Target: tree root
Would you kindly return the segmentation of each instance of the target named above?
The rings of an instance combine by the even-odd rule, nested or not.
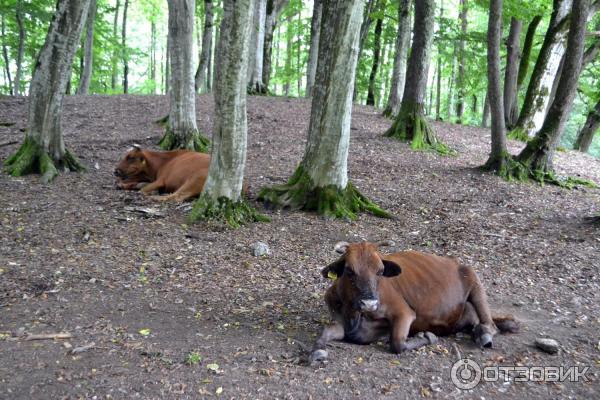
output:
[[[227,197],[221,197],[216,201],[206,195],[201,195],[194,203],[192,210],[189,216],[190,223],[202,220],[207,221],[214,221],[223,222],[235,229],[243,225],[254,222],[270,222],[270,218],[259,213],[253,208],[243,199],[235,203]]]
[[[62,159],[57,162],[52,159],[39,145],[29,138],[26,138],[20,148],[4,162],[4,166],[9,174],[15,177],[33,173],[40,173],[42,182],[47,183],[51,182],[59,173],[59,169],[65,171],[85,171],[85,167],[83,167],[72,153],[66,151]]]
[[[294,209],[298,210],[315,211],[319,214],[331,218],[341,218],[355,220],[359,212],[368,212],[378,217],[387,218],[392,218],[392,215],[379,207],[362,194],[349,182],[345,189],[340,189],[333,185],[322,187],[316,187],[301,165],[286,184],[265,188],[260,191],[258,198],[268,204],[277,207]]]
[[[266,85],[257,82],[254,86],[253,84],[248,84],[247,89],[247,94],[250,95],[262,95],[267,96],[270,94],[268,89]]]
[[[196,131],[190,134],[187,138],[183,139],[168,128],[167,127],[165,135],[161,139],[158,144],[163,150],[187,149],[203,153],[210,153],[210,140],[200,133],[201,132]]]
[[[407,111],[406,107],[402,107],[398,116],[390,128],[383,136],[390,137],[403,141],[410,142],[412,150],[431,150],[443,155],[456,155],[456,151],[452,149],[440,141],[422,113],[415,107]]]

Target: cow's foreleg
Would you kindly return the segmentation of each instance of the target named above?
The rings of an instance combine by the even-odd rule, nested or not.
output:
[[[479,319],[479,324],[475,325],[473,332],[473,337],[477,344],[487,348],[492,347],[493,337],[498,331],[494,322],[493,321],[484,288],[476,274],[470,268],[471,273],[470,280],[471,278],[472,288],[468,299],[471,303]]]
[[[164,187],[164,185],[161,181],[157,180],[155,181],[150,183],[145,186],[141,189],[141,191],[144,195],[148,195],[154,191],[156,191]]]
[[[326,348],[327,343],[331,341],[339,341],[343,340],[344,336],[344,328],[341,322],[336,322],[331,325],[325,327],[319,338],[314,345],[312,349],[311,353],[309,357],[309,363],[325,360],[328,356]]]

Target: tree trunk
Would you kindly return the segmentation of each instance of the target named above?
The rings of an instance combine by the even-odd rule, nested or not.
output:
[[[246,102],[250,31],[252,27],[253,0],[223,0],[223,17],[217,51],[219,63],[216,72],[214,92],[215,104],[214,142],[208,176],[201,197],[195,202],[190,219],[221,219],[235,227],[248,222],[265,219],[245,203],[241,196],[246,158],[247,130]]]
[[[542,182],[547,182],[564,186],[568,186],[581,181],[573,180],[561,181],[554,174],[552,162],[554,151],[564,130],[564,126],[571,110],[576,91],[581,68],[581,64],[585,42],[586,24],[590,0],[573,0],[573,5],[570,17],[571,22],[569,31],[564,65],[556,95],[542,126],[533,139],[528,142],[516,159],[519,164],[513,168],[511,176],[518,179],[532,179]]]
[[[80,82],[77,90],[77,94],[82,95],[88,95],[92,72],[93,54],[94,23],[95,22],[96,6],[96,0],[91,0],[86,19],[86,40],[84,48],[84,64]]]
[[[400,0],[398,10],[398,30],[395,45],[395,53],[392,74],[392,81],[388,101],[385,109],[383,115],[389,117],[396,117],[399,112],[406,79],[406,69],[411,32],[410,28],[410,10],[411,0]]]
[[[520,60],[520,37],[522,26],[522,22],[514,17],[511,20],[509,36],[506,42],[507,50],[507,54],[505,74],[504,85],[504,116],[506,128],[510,129],[516,124],[518,117],[517,90],[518,68]]]
[[[502,0],[491,0],[489,12],[487,37],[488,43],[487,59],[488,89],[487,93],[489,105],[491,112],[491,153],[484,167],[486,169],[495,171],[500,174],[505,174],[507,161],[510,157],[507,151],[504,112],[504,107],[500,74],[500,44],[502,36]]]
[[[212,49],[213,11],[213,5],[212,0],[204,0],[205,8],[205,14],[204,27],[202,35],[202,43],[201,52],[199,58],[199,65],[195,74],[195,90],[204,93],[208,91],[207,74],[209,68]]]
[[[330,39],[320,42],[315,86],[313,88],[311,115],[307,142],[303,160],[287,184],[263,189],[258,196],[267,202],[278,206],[309,210],[314,210],[329,217],[355,219],[358,212],[369,211],[380,216],[389,215],[364,197],[348,182],[347,167],[354,75],[357,61],[358,29],[361,22],[363,7],[362,0],[325,0],[323,4],[321,37]]]
[[[168,26],[171,80],[170,89],[170,110],[166,132],[159,144],[164,150],[169,150],[182,148],[204,152],[208,151],[208,139],[200,135],[196,122],[196,112],[193,67],[193,35],[195,4],[193,0],[172,0],[168,2],[169,9]]]
[[[377,19],[374,34],[373,62],[369,78],[367,100],[366,104],[373,106],[375,105],[375,84],[377,73],[379,67],[381,54],[381,38],[383,27],[383,12],[385,11],[386,1],[384,0],[380,0],[378,4],[381,15]]]
[[[483,112],[481,126],[486,129],[489,125],[490,115],[490,110],[489,97],[486,90],[486,94],[485,96]]]
[[[271,62],[273,43],[273,38],[274,32],[282,12],[289,2],[289,0],[267,0],[266,18],[265,25],[265,32],[263,56],[262,79],[266,92],[268,94],[271,75]]]
[[[156,72],[156,23],[153,19],[151,22],[151,44],[150,67],[150,77],[153,83],[152,94],[156,94],[156,89],[157,85],[156,80],[157,76]]]
[[[433,130],[426,121],[424,114],[424,102],[427,83],[434,24],[435,0],[421,0],[415,2],[415,18],[414,26],[420,29],[415,29],[412,48],[408,64],[407,76],[411,78],[406,85],[399,114],[389,130],[384,135],[411,142],[412,149],[432,149],[443,154],[451,153],[450,149],[438,140]]]
[[[454,95],[454,87],[456,71],[456,62],[457,46],[454,44],[452,61],[451,68],[451,73],[449,78],[447,98],[447,120],[450,121],[452,116],[452,112]]]
[[[287,17],[286,36],[286,48],[285,71],[285,75],[286,75],[284,87],[284,93],[287,98],[290,93],[290,87],[292,63],[292,32],[291,27],[292,21],[292,15],[290,12]]]
[[[314,84],[318,60],[319,44],[321,25],[323,0],[315,0],[314,2],[313,13],[311,23],[311,35],[310,48],[308,56],[307,74],[306,97],[311,97]]]
[[[549,26],[532,74],[521,111],[516,125],[508,137],[525,140],[536,133],[540,128],[543,122],[550,96],[551,88],[565,50],[565,41],[569,26],[569,16],[572,0],[554,0],[554,7]]]
[[[457,92],[456,115],[458,124],[462,124],[462,117],[464,112],[465,94],[465,39],[467,32],[467,13],[468,9],[467,4],[467,0],[460,0],[460,10],[459,18],[461,22],[461,37],[459,41],[458,56],[458,73],[456,85]]]
[[[165,71],[164,75],[165,77],[165,94],[166,94],[170,93],[171,89],[171,66],[170,68],[171,60],[170,62],[171,56],[171,40],[170,35],[167,34],[165,57],[165,67],[164,65]]]
[[[367,0],[367,1],[363,16],[363,20],[360,29],[359,42],[358,59],[359,64],[362,57],[362,55],[364,48],[372,22],[372,12],[376,5],[375,0]],[[358,87],[356,84],[354,87],[353,100],[355,100],[359,97],[358,91]],[[356,76],[354,79],[356,80]]]
[[[116,47],[115,48],[112,59],[111,87],[113,91],[116,89],[117,75],[117,66],[118,54],[117,56],[118,51]],[[120,4],[120,0],[116,0],[115,12],[114,16],[113,25],[113,38],[117,39],[118,25],[118,20]]]
[[[598,101],[593,109],[589,112],[584,125],[579,132],[576,141],[573,148],[581,152],[588,152],[596,132],[600,126],[600,101]]]
[[[251,36],[250,59],[249,58],[248,73],[249,77],[248,82],[248,90],[250,94],[266,94],[267,91],[263,81],[263,62],[265,38],[265,32],[267,0],[255,0],[255,4]]]
[[[11,77],[10,71],[10,67],[6,42],[5,23],[5,17],[3,12],[1,16],[2,50],[5,68],[5,71],[7,79],[7,85],[9,89],[10,95],[14,95],[13,88],[13,83]]]
[[[22,66],[22,62],[24,53],[25,37],[25,31],[23,23],[23,19],[22,8],[23,5],[22,0],[18,0],[16,4],[16,20],[18,28],[19,34],[18,49],[17,53],[16,68],[17,66],[14,82],[14,87],[13,94],[17,96],[21,94],[21,86]]]
[[[128,61],[129,56],[126,42],[127,28],[127,15],[129,0],[125,0],[124,4],[122,24],[122,49],[123,71],[123,91],[126,95],[128,92],[128,74],[129,70]]]
[[[17,152],[6,160],[5,165],[10,175],[19,176],[29,173],[42,173],[42,182],[50,182],[58,173],[58,169],[71,170],[82,170],[81,166],[73,155],[65,147],[61,126],[62,103],[74,56],[80,42],[80,38],[90,0],[59,0],[44,44],[38,56],[29,91],[28,129],[23,143]]]
[[[527,77],[529,66],[529,61],[533,45],[536,30],[542,18],[542,15],[538,15],[533,18],[529,24],[523,46],[522,56],[520,61],[518,74],[517,87],[517,93]]]

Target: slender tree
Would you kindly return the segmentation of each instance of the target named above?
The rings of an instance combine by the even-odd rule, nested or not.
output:
[[[195,90],[204,93],[208,91],[209,86],[207,76],[209,69],[210,60],[212,51],[213,19],[213,4],[212,0],[204,0],[205,7],[204,10],[204,26],[202,34],[202,41],[201,52],[199,58],[199,65],[195,74]]]
[[[4,13],[0,14],[1,22],[2,49],[3,56],[5,69],[5,73],[7,78],[7,82],[9,89],[10,95],[14,95],[13,88],[13,83],[11,78],[9,58],[8,57],[8,50],[6,42],[6,28],[5,17]]]
[[[592,142],[595,134],[600,126],[600,101],[598,101],[595,106],[588,114],[585,123],[578,133],[577,138],[573,148],[581,152],[588,152]]]
[[[400,0],[398,7],[398,30],[395,45],[395,53],[392,74],[392,81],[387,104],[382,114],[387,117],[396,117],[399,111],[404,90],[406,75],[406,70],[408,55],[408,51],[410,44],[410,12],[411,0]]]
[[[311,31],[310,48],[308,58],[306,93],[306,97],[312,97],[312,90],[314,86],[316,72],[317,68],[319,45],[321,25],[322,7],[323,0],[314,0],[313,13],[311,23]]]
[[[289,2],[289,0],[267,0],[264,43],[262,75],[262,81],[266,91],[268,93],[271,76],[271,63],[273,44],[274,31],[282,13]]]
[[[486,93],[484,103],[483,112],[481,126],[485,128],[489,127],[490,117],[490,110],[489,97],[486,90]]]
[[[516,158],[507,174],[509,179],[526,180],[531,179],[542,183],[546,182],[564,186],[570,186],[573,184],[584,183],[580,180],[571,178],[564,180],[557,178],[554,172],[552,163],[553,155],[558,144],[574,100],[581,68],[585,41],[586,25],[590,0],[573,0],[565,59],[563,70],[555,97],[542,126],[533,139],[528,142],[526,146]]]
[[[14,89],[13,91],[14,95],[21,95],[21,82],[23,59],[25,43],[25,37],[26,35],[23,20],[23,4],[22,0],[17,0],[16,5],[16,20],[19,34],[18,43],[17,57],[16,62],[16,68],[17,66],[14,82]]]
[[[446,154],[452,152],[449,148],[438,140],[433,130],[426,121],[424,114],[424,104],[430,59],[430,53],[433,36],[435,4],[434,0],[415,1],[415,18],[414,26],[420,29],[415,29],[411,54],[409,58],[407,74],[410,78],[406,85],[399,114],[385,135],[386,136],[410,142],[413,149],[433,149],[441,153]]]
[[[329,38],[320,42],[315,86],[313,89],[311,115],[307,142],[303,159],[293,175],[286,184],[261,190],[259,197],[271,205],[296,209],[313,210],[328,217],[347,218],[354,219],[359,212],[368,211],[379,216],[389,216],[382,210],[357,191],[352,184],[348,182],[347,167],[354,76],[356,67],[359,27],[363,13],[363,4],[361,0],[323,0],[321,38]]]
[[[91,0],[86,19],[86,39],[84,49],[84,59],[82,72],[77,94],[82,95],[88,94],[89,88],[91,81],[93,58],[93,49],[94,27],[96,8],[96,0]]]
[[[264,52],[265,30],[266,16],[267,0],[254,0],[255,4],[253,16],[253,20],[250,43],[250,50],[248,70],[248,92],[251,94],[266,94],[267,91],[263,81],[263,60]]]
[[[507,54],[505,74],[504,85],[504,111],[505,125],[510,129],[516,124],[518,117],[517,90],[518,72],[518,68],[520,60],[520,35],[522,27],[522,21],[514,17],[511,18],[509,35],[506,42],[507,50]]]
[[[117,67],[118,69],[118,46],[115,46],[113,55],[112,60],[111,87],[113,91],[116,89],[117,78],[118,72]],[[115,41],[117,41],[118,27],[118,21],[120,4],[120,0],[116,0],[113,23],[113,37]]]
[[[461,35],[458,46],[458,72],[456,85],[457,95],[456,111],[457,123],[461,124],[464,111],[465,95],[465,64],[466,60],[465,45],[468,23],[467,19],[468,15],[468,7],[467,0],[460,0],[460,10],[459,19],[461,23]]]
[[[191,220],[206,219],[223,219],[232,226],[236,227],[247,222],[267,220],[248,205],[242,198],[242,189],[246,156],[247,134],[246,99],[247,85],[247,74],[249,51],[249,40],[252,17],[253,0],[223,0],[223,17],[217,51],[219,63],[216,72],[214,92],[215,104],[215,122],[211,160],[208,176],[201,196],[194,204],[191,216]]]
[[[170,150],[180,148],[207,152],[209,143],[208,139],[201,135],[197,127],[193,67],[193,34],[195,5],[193,0],[172,0],[167,3],[169,7],[168,24],[170,71],[170,110],[165,134],[159,144],[163,149]]]
[[[127,46],[127,19],[129,0],[125,0],[124,3],[122,23],[122,27],[121,40],[122,38],[121,46],[123,66],[123,91],[126,95],[128,92],[128,80],[129,66],[128,62],[129,56]]]
[[[533,47],[535,35],[537,28],[542,18],[542,15],[535,15],[532,19],[528,25],[520,61],[519,66],[517,84],[517,91],[518,93],[527,76],[529,68],[531,54]]]
[[[516,125],[509,134],[510,138],[526,140],[537,132],[543,122],[550,96],[551,87],[558,70],[565,48],[566,35],[569,29],[569,16],[573,0],[554,0],[553,10],[549,25],[532,74],[521,111]]]
[[[369,79],[367,99],[367,105],[375,106],[375,83],[381,57],[381,39],[383,27],[383,20],[386,4],[386,0],[380,0],[378,4],[378,9],[377,20],[375,26],[374,35],[373,58],[372,68],[371,69]]]
[[[488,43],[487,58],[488,89],[487,94],[491,116],[491,129],[492,143],[491,152],[489,158],[484,166],[484,169],[497,171],[499,173],[504,174],[506,170],[508,161],[510,157],[507,151],[504,112],[504,107],[500,74],[500,44],[502,33],[502,0],[490,0],[487,39]]]
[[[61,126],[62,102],[70,75],[73,58],[78,47],[90,0],[59,0],[44,44],[38,56],[29,91],[28,129],[23,143],[16,153],[9,157],[4,164],[8,172],[15,177],[30,173],[42,173],[42,182],[50,182],[58,173],[58,169],[78,171],[83,169],[77,160],[65,147]]]

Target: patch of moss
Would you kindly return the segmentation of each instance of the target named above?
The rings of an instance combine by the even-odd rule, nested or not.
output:
[[[187,137],[183,139],[178,135],[173,132],[167,127],[165,134],[158,143],[161,148],[165,150],[187,149],[203,153],[210,153],[210,140],[197,131],[190,133]]]
[[[270,222],[270,218],[261,214],[255,209],[250,206],[244,199],[234,202],[230,199],[226,197],[219,197],[216,201],[204,194],[195,201],[189,217],[189,222],[206,221],[212,221],[225,223],[235,229],[243,225],[254,222]]]

